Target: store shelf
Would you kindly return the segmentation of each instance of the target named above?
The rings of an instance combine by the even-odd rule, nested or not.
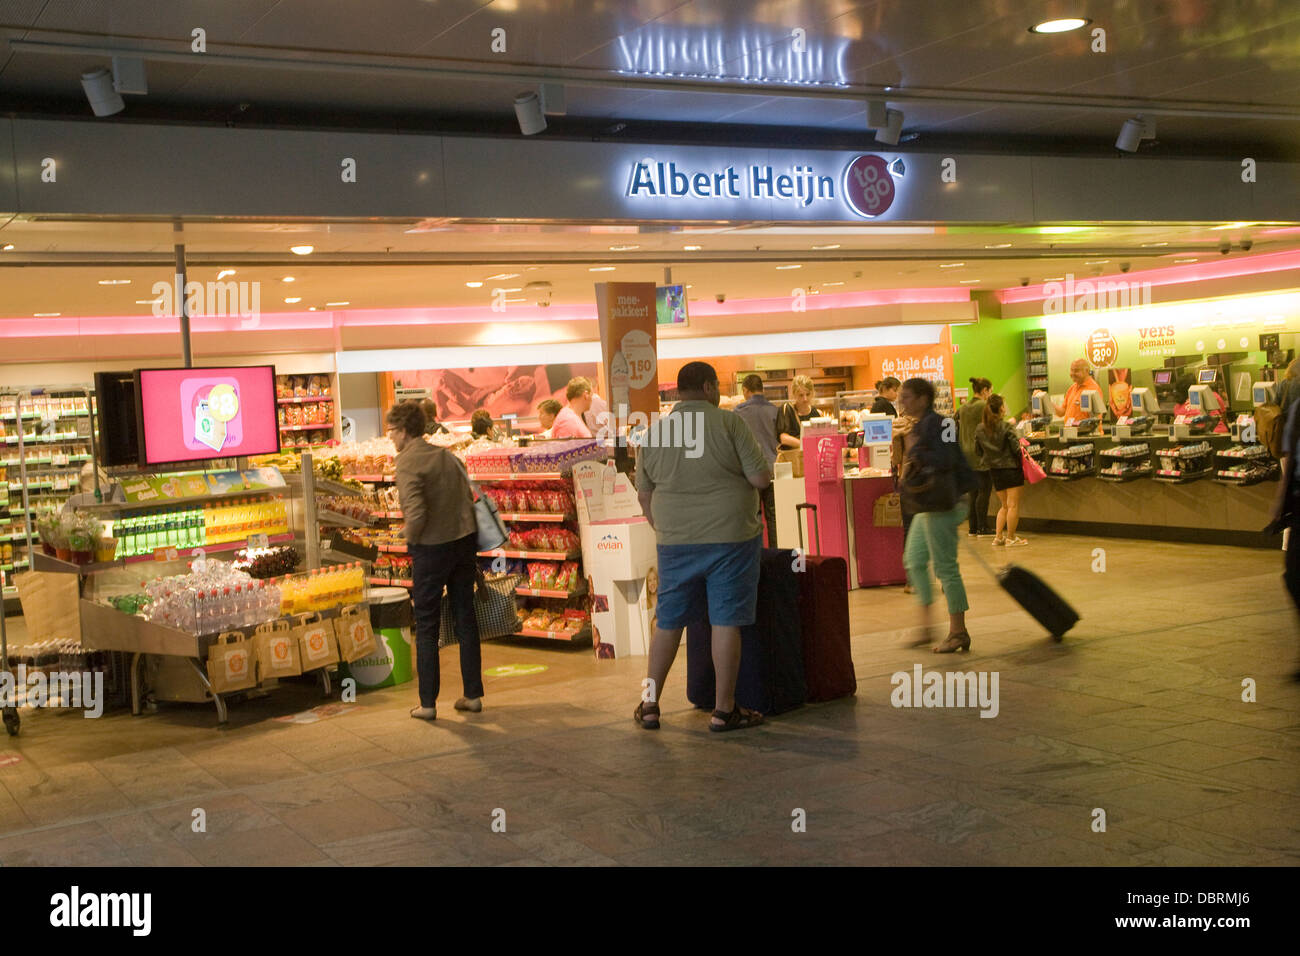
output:
[[[376,577],[370,577],[366,580],[371,584],[381,586],[394,586],[410,588],[413,586],[412,581],[399,579],[388,579]]]
[[[478,556],[484,558],[503,557],[515,559],[551,560],[558,561],[572,560],[580,557],[580,551],[562,552],[501,550],[493,551],[478,552]]]
[[[387,553],[404,554],[408,553],[408,547],[404,544],[399,545],[375,545],[376,549],[382,553]]]
[[[277,404],[283,405],[325,402],[330,402],[334,401],[334,396],[329,395],[325,396],[298,397],[280,398],[277,399]]]
[[[365,483],[391,483],[395,482],[395,475],[373,475],[353,474],[343,476],[344,478]]]
[[[517,521],[547,522],[560,523],[577,518],[575,514],[567,514],[543,512],[532,513],[528,512],[514,512],[510,513],[500,513],[499,517],[504,521],[512,522]]]
[[[207,554],[218,553],[241,550],[247,547],[247,539],[215,544],[207,544],[192,546],[177,547],[179,558],[187,558],[191,556],[193,551],[200,548]],[[285,544],[293,543],[295,536],[291,532],[268,536],[268,545]],[[147,554],[131,556],[124,559],[126,564],[142,563],[156,560],[152,551],[151,552]]]
[[[550,481],[566,480],[570,477],[563,473],[476,473],[469,476],[472,481],[479,482],[498,482],[521,481],[552,480]]]
[[[532,597],[557,598],[568,599],[586,594],[586,588],[582,587],[572,591],[553,589],[538,589],[523,587],[519,587],[515,589],[516,595]]]
[[[77,441],[90,442],[90,435],[82,436],[67,433],[61,435],[24,437],[22,443],[24,447],[30,445],[63,443]],[[3,440],[4,444],[15,446],[19,444],[18,435],[6,436]]]
[[[319,494],[341,496],[358,497],[362,495],[362,490],[348,486],[336,481],[318,476],[314,476],[314,490]],[[286,484],[286,489],[297,491],[302,490],[303,486],[302,476],[300,472],[288,472],[283,474]]]
[[[590,639],[591,633],[589,626],[576,631],[546,631],[524,628],[516,632],[513,636],[529,637],[568,641],[576,641],[584,637]]]
[[[371,527],[370,522],[328,510],[318,510],[317,519],[319,523],[340,527],[353,528],[366,528]]]
[[[403,513],[400,511],[381,511],[377,512],[372,512],[372,517],[379,519],[400,519],[404,517]]]
[[[330,422],[318,423],[302,425],[279,425],[279,430],[283,432],[287,431],[294,432],[333,429],[334,423]]]

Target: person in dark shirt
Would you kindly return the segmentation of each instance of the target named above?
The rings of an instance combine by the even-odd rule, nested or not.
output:
[[[876,383],[876,389],[879,393],[875,399],[870,409],[871,414],[885,414],[895,418],[897,414],[896,400],[901,383],[898,379],[889,376]]]
[[[779,410],[763,394],[763,379],[758,374],[750,374],[742,381],[742,390],[745,400],[735,407],[735,412],[746,422],[767,459],[769,467],[773,467],[779,450],[779,441],[777,435],[777,421]],[[759,492],[762,511],[766,520],[768,547],[778,548],[774,487],[770,484]]]

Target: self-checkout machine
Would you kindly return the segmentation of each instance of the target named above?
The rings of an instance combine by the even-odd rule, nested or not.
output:
[[[597,656],[620,657],[647,655],[653,629],[655,593],[657,589],[657,557],[655,532],[643,514],[635,488],[627,475],[617,471],[612,463],[578,462],[572,471],[583,558],[590,591],[592,625]]]
[[[884,413],[863,413],[858,422],[862,433],[862,441],[859,451],[859,467],[888,474],[891,469],[892,457],[893,419]]]
[[[1079,395],[1079,405],[1084,417],[1077,419],[1066,419],[1062,427],[1062,437],[1067,440],[1073,440],[1090,435],[1102,433],[1101,425],[1104,408],[1100,392],[1094,389],[1085,389]]]
[[[1273,382],[1256,381],[1251,384],[1252,412],[1239,414],[1229,427],[1233,445],[1216,453],[1215,481],[1242,487],[1277,478],[1280,472],[1280,464],[1271,455],[1258,434],[1257,418],[1261,406],[1272,405],[1274,415],[1278,414],[1275,404],[1275,386]],[[1284,427],[1284,422],[1279,421],[1277,427]]]
[[[1149,442],[1143,439],[1150,436],[1159,408],[1157,398],[1150,388],[1136,387],[1130,393],[1131,408],[1129,414],[1119,417],[1112,428],[1112,434],[1117,444],[1100,452],[1102,467],[1098,474],[1098,478],[1109,481],[1127,481],[1152,475],[1153,465]]]
[[[1175,416],[1170,428],[1170,437],[1174,444],[1157,452],[1160,467],[1156,470],[1155,479],[1165,482],[1187,483],[1213,474],[1215,454],[1213,446],[1203,437],[1214,429],[1214,419],[1210,413],[1222,408],[1222,403],[1212,387],[1216,374],[1215,369],[1201,369],[1198,373],[1198,383],[1189,388],[1187,402],[1192,412]]]

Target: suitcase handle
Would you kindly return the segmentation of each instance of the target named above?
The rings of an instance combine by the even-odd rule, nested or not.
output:
[[[817,505],[813,503],[801,503],[796,505],[796,514],[799,533],[800,549],[804,551],[804,520],[799,520],[803,516],[799,513],[806,509],[811,509],[812,513],[812,527],[816,534],[817,554],[821,555],[820,533],[820,529],[817,517]]]

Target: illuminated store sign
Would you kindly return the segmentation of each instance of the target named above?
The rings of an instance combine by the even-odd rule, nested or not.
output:
[[[849,42],[847,38],[835,38],[829,42],[795,35],[788,31],[726,30],[642,29],[618,38],[620,73],[646,76],[776,83],[782,84],[843,87],[848,85],[847,61]]]
[[[889,209],[897,192],[895,181],[904,175],[902,160],[887,161],[875,154],[854,157],[837,175],[810,163],[780,167],[769,164],[730,165],[720,168],[699,169],[671,160],[643,159],[633,164],[629,173],[627,195],[635,199],[675,199],[785,201],[803,207],[815,205],[832,206],[842,203],[858,215],[869,218],[881,215]]]

